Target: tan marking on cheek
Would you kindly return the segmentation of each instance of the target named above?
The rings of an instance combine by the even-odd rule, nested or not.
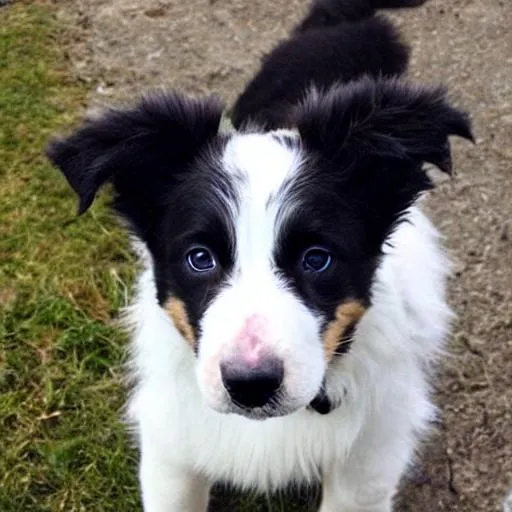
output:
[[[347,328],[357,323],[365,313],[366,309],[360,302],[354,301],[349,301],[338,306],[335,312],[335,318],[327,326],[323,334],[323,341],[325,358],[327,363],[331,361],[338,347]]]
[[[189,320],[185,305],[182,301],[176,298],[172,297],[164,303],[164,309],[171,319],[179,332],[192,348],[194,348],[196,343],[194,332]]]

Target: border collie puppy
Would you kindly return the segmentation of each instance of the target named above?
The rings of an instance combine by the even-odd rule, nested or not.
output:
[[[137,430],[141,451],[140,478],[145,512],[205,512],[211,483],[220,479],[243,488],[271,491],[294,482],[321,480],[323,485],[322,512],[390,512],[396,488],[435,412],[429,398],[429,375],[443,347],[452,315],[445,301],[445,280],[449,268],[434,228],[416,205],[418,197],[433,186],[422,166],[429,162],[447,173],[451,172],[450,135],[472,139],[468,116],[448,104],[443,89],[411,86],[392,79],[367,77],[320,92],[311,90],[294,111],[294,130],[218,132],[223,108],[216,98],[190,99],[174,92],[146,98],[132,109],[114,110],[87,122],[71,136],[53,141],[47,152],[79,197],[79,213],[87,211],[101,186],[110,182],[114,191],[113,207],[132,229],[144,265],[130,317],[133,330],[133,371],[136,383],[129,405],[129,416]]]
[[[384,18],[375,15],[376,9],[413,7],[423,4],[427,0],[316,0],[305,17],[295,29],[290,37],[281,43],[263,58],[261,68],[249,83],[234,105],[231,115],[234,126],[239,129],[250,121],[271,130],[294,125],[290,118],[294,106],[303,98],[304,92],[308,87],[328,88],[336,83],[347,82],[366,75],[374,78],[400,76],[407,70],[410,49],[401,39],[393,24]]]
[[[115,190],[114,208],[129,222],[141,245],[144,264],[133,309],[133,356],[136,385],[128,411],[140,437],[141,457],[140,476],[146,512],[205,511],[210,483],[220,479],[240,486],[270,491],[292,482],[321,478],[323,486],[322,512],[391,510],[392,495],[435,411],[429,400],[428,374],[441,349],[451,318],[444,291],[448,266],[435,230],[414,203],[420,194],[433,186],[422,166],[427,161],[449,173],[451,166],[448,135],[472,138],[467,116],[449,105],[442,90],[408,86],[393,80],[362,80],[321,93],[310,93],[298,110],[296,131],[217,133],[223,108],[215,99],[191,100],[174,93],[147,98],[132,110],[114,111],[88,123],[68,138],[55,141],[48,152],[80,198],[80,213],[88,210],[100,186],[109,181]]]

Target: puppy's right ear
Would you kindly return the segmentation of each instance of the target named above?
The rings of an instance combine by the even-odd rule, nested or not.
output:
[[[147,222],[151,222],[151,212],[155,212],[161,199],[176,178],[176,173],[183,170],[195,157],[203,146],[217,134],[223,109],[221,102],[213,97],[200,100],[193,100],[175,93],[158,94],[145,98],[134,108],[126,110],[113,110],[99,118],[86,121],[82,127],[69,137],[58,139],[49,144],[46,155],[60,169],[79,198],[79,214],[85,212],[91,205],[99,188],[108,181],[112,183],[116,194],[115,207],[140,230],[144,231],[145,226],[138,225],[141,221],[140,211],[146,211]]]

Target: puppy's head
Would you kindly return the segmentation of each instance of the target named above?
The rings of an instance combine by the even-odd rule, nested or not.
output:
[[[348,352],[352,332],[371,303],[371,284],[385,240],[417,196],[432,186],[421,165],[429,161],[448,173],[451,168],[448,135],[471,137],[467,116],[447,104],[442,90],[407,87],[396,82],[365,80],[321,94],[312,92],[297,111],[297,132],[246,133],[226,135],[217,133],[223,107],[215,99],[191,100],[172,93],[147,99],[132,110],[115,111],[87,123],[70,137],[53,142],[48,151],[50,159],[60,168],[79,197],[81,213],[90,206],[100,185],[111,182],[115,193],[113,206],[151,251],[158,301],[197,357],[197,383],[205,399],[216,410],[260,418],[290,413],[309,404],[319,392],[330,360]]]

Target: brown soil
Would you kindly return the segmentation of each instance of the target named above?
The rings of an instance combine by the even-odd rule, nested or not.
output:
[[[437,379],[438,401],[443,411],[438,433],[424,449],[417,468],[404,483],[398,511],[445,511],[484,512],[500,511],[505,496],[512,483],[512,27],[512,0],[433,0],[421,8],[393,15],[413,46],[412,79],[424,82],[442,82],[448,86],[453,100],[473,114],[477,146],[454,141],[456,180],[443,182],[429,200],[429,207],[456,261],[455,275],[451,283],[451,302],[459,316],[451,346],[453,357],[446,357],[444,373]],[[71,24],[73,36],[67,49],[77,76],[91,84],[91,106],[133,98],[138,93],[163,86],[176,88],[192,93],[217,93],[229,102],[233,100],[257,67],[259,58],[279,40],[304,12],[308,0],[69,0],[60,3],[62,17]]]

